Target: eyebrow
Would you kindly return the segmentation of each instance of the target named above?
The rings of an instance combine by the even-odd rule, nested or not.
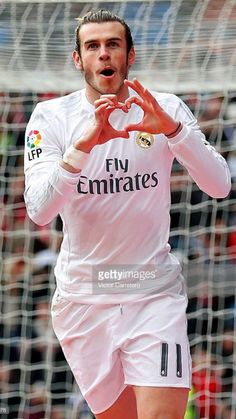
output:
[[[117,37],[113,37],[113,38],[106,39],[106,42],[115,41],[122,41],[122,38]],[[99,41],[98,39],[90,39],[92,40],[88,40],[84,42],[84,45],[86,45],[90,43],[96,42],[100,42]]]

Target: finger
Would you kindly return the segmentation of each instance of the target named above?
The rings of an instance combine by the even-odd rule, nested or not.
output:
[[[127,113],[128,111],[126,104],[122,102],[117,102],[117,103],[114,107],[114,109],[121,109],[123,111]]]
[[[124,81],[124,83],[125,85],[130,87],[134,90],[142,97],[144,93],[144,89],[145,90],[143,86],[139,83],[137,79],[134,78],[133,81],[127,80]]]
[[[113,94],[103,94],[99,96],[101,97],[99,98],[108,98],[115,101],[115,99],[118,103],[117,95]]]
[[[98,99],[95,104],[95,102],[94,101],[95,107],[95,109],[98,109],[101,105],[106,104],[108,105],[108,108],[106,109],[113,109],[111,110],[120,109],[127,113],[128,111],[127,107],[126,106],[123,102],[120,102],[114,103],[107,98],[104,99]]]
[[[149,91],[135,78],[133,80],[134,87],[135,86],[137,91],[138,91],[140,96],[145,96],[147,99],[147,97],[151,99],[153,98],[153,97]]]
[[[138,93],[141,98],[142,96],[143,102],[137,103],[144,111],[145,109],[145,103],[151,105],[154,109],[155,112],[158,112],[159,116],[161,112],[164,112],[162,107],[159,104],[155,98],[148,89],[143,89],[143,93],[142,91],[135,87],[136,92]],[[132,104],[134,99],[128,98],[125,102],[126,105],[129,110],[131,106],[130,103]],[[139,84],[141,87],[141,84],[136,79],[136,84]],[[146,108],[147,110],[147,105]]]
[[[106,95],[102,95],[101,94],[100,99],[104,99],[102,98],[110,100],[112,103],[116,104],[118,103],[118,99],[116,95],[114,94],[104,94]]]
[[[141,107],[142,108],[144,107],[144,103],[143,100],[135,96],[133,96],[126,99],[125,104],[128,110],[129,109],[130,109],[133,103],[134,104],[135,104]]]
[[[109,106],[110,108],[113,107],[114,109],[114,106],[109,103],[105,102],[107,103],[103,103],[99,104],[99,106],[95,109],[95,113],[99,113],[101,109],[102,110],[107,109]]]
[[[110,106],[114,106],[114,103],[108,98],[99,98],[101,99],[97,99],[94,103],[95,108],[98,108],[100,105],[105,104],[109,104]]]
[[[107,109],[108,110],[115,111],[113,110],[120,109],[126,113],[128,112],[128,108],[127,107],[124,103],[120,102],[119,101],[116,105],[112,104],[113,105],[108,104]]]
[[[152,106],[158,110],[162,110],[162,109],[159,104],[155,98],[148,89],[145,89],[145,93],[144,94],[145,100],[147,100]]]
[[[125,84],[133,88],[142,98],[151,102],[153,106],[158,105],[157,101],[156,100],[153,96],[148,89],[144,88],[140,82],[135,78],[134,80],[133,78],[133,82],[128,81],[130,80],[125,80]]]
[[[95,117],[98,118],[104,118],[108,119],[108,118],[112,111],[113,112],[115,108],[107,103],[103,103],[105,104],[102,104],[98,107],[95,110]]]
[[[144,88],[141,84],[137,79],[133,79],[135,80],[133,82],[136,87],[137,90],[135,91],[139,91],[139,95],[143,97],[144,99],[149,101],[152,105],[154,107],[159,111],[161,111],[163,110],[155,98],[148,89]]]
[[[145,90],[145,87],[139,82],[137,78],[133,78],[133,83],[136,87],[142,91]]]
[[[129,110],[128,109],[124,104],[120,109],[125,113],[128,113]]]
[[[112,97],[111,98],[107,97],[108,95],[102,95],[101,97],[94,102],[95,107],[99,106],[99,105],[104,103],[108,103],[112,106],[115,106],[120,107],[124,105],[122,102],[118,102],[117,97],[115,97],[113,101]],[[114,95],[109,95],[111,96],[113,96]]]
[[[139,82],[137,78],[133,78],[133,82],[137,87],[138,88],[142,90],[146,90],[146,88]]]
[[[125,103],[119,102],[118,103],[116,106],[116,109],[121,109],[123,112],[128,113],[128,109]]]

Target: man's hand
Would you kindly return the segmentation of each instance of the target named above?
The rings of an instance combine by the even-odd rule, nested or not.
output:
[[[157,134],[162,133],[167,136],[178,133],[181,128],[181,124],[173,119],[170,115],[163,110],[155,99],[148,90],[143,87],[135,78],[133,81],[125,80],[124,82],[126,86],[131,88],[138,93],[139,97],[133,96],[128,98],[125,103],[119,102],[115,94],[110,94],[102,95],[94,103],[95,108],[94,121],[85,134],[73,144],[76,149],[86,153],[90,152],[94,146],[105,143],[114,138],[129,138],[129,131],[141,131],[153,134]],[[109,117],[115,109],[120,109],[126,113],[129,111],[133,103],[137,104],[145,112],[141,122],[134,124],[130,124],[119,131],[112,127],[109,121]],[[73,173],[79,171],[62,161],[61,164],[65,169]]]
[[[125,131],[141,131],[146,132],[152,134],[157,134],[162,133],[167,136],[171,135],[173,133],[177,130],[179,125],[179,121],[175,121],[170,115],[163,110],[151,93],[140,84],[137,79],[132,80],[134,81],[124,80],[125,85],[131,88],[138,93],[139,97],[133,96],[128,98],[125,102],[125,104],[128,110],[130,109],[133,103],[134,103],[141,107],[144,112],[143,120],[137,124],[131,124],[125,127]]]
[[[108,94],[106,95],[102,95],[99,99],[94,102],[95,108],[94,121],[85,134],[73,144],[76,149],[83,152],[88,153],[92,150],[93,147],[99,144],[103,144],[110,140],[114,138],[120,137],[125,138],[129,138],[129,133],[125,130],[119,131],[113,128],[109,122],[109,117],[112,112],[116,109],[121,109],[127,113],[128,109],[124,103],[118,102],[117,96],[113,94]],[[60,165],[66,170],[72,173],[79,173],[81,170],[76,169],[67,163],[61,160]]]
[[[126,105],[124,103],[118,102],[117,96],[112,94],[102,95],[99,99],[94,102],[95,108],[95,116],[93,124],[88,130],[86,134],[81,138],[74,143],[74,147],[79,150],[89,153],[94,146],[99,144],[103,144],[111,139],[119,137],[125,138],[129,138],[129,133],[125,130],[119,131],[112,127],[109,121],[109,117],[112,112],[116,109],[121,109],[125,112],[128,112]]]

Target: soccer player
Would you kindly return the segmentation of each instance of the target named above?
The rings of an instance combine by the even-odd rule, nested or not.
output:
[[[170,174],[174,157],[180,161],[200,188],[213,197],[226,197],[230,189],[230,176],[226,162],[205,140],[194,117],[184,103],[174,95],[149,91],[137,80],[127,81],[129,69],[135,61],[135,52],[129,26],[121,19],[105,9],[89,13],[79,20],[76,32],[76,46],[73,57],[76,68],[84,73],[85,88],[63,97],[39,103],[34,110],[26,131],[25,164],[26,185],[25,199],[29,215],[34,222],[40,225],[47,224],[60,213],[63,223],[64,237],[55,270],[57,285],[52,304],[52,316],[54,329],[72,371],[88,404],[98,419],[183,419],[191,381],[191,365],[186,328],[186,306],[187,302],[180,264],[171,253],[169,244]]]

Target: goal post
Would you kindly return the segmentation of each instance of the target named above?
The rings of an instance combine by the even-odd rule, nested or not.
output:
[[[136,63],[131,75],[136,76],[150,88],[172,92],[234,90],[236,86],[235,76],[236,62],[235,40],[236,32],[235,22],[236,16],[235,0],[173,0],[145,1],[132,0],[116,2],[106,1],[101,2],[69,1],[16,1],[8,0],[2,2],[0,12],[1,19],[0,42],[0,69],[7,72],[7,76],[0,79],[0,90],[14,91],[71,91],[80,88],[83,83],[82,76],[73,68],[71,55],[74,45],[75,18],[82,15],[92,8],[105,7],[116,12],[125,19],[132,29],[136,51]]]
[[[3,1],[0,5],[0,190],[0,305],[1,309],[0,332],[0,413],[6,417],[27,419],[34,414],[48,419],[83,418],[91,416],[75,383],[52,330],[50,318],[50,305],[55,286],[53,270],[62,239],[62,227],[59,217],[44,228],[36,226],[27,217],[23,197],[24,185],[23,162],[24,131],[32,110],[39,101],[56,97],[84,87],[82,75],[73,66],[71,54],[74,47],[75,19],[92,9],[107,8],[125,19],[132,30],[136,52],[136,62],[129,76],[136,77],[149,89],[174,93],[180,96],[196,116],[207,140],[223,154],[229,165],[232,177],[232,191],[226,199],[213,199],[201,192],[182,167],[175,161],[171,180],[172,196],[170,245],[181,262],[188,290],[188,329],[193,360],[193,385],[188,418],[236,418],[235,328],[236,246],[236,76],[236,0],[136,0],[95,2],[60,0]]]

